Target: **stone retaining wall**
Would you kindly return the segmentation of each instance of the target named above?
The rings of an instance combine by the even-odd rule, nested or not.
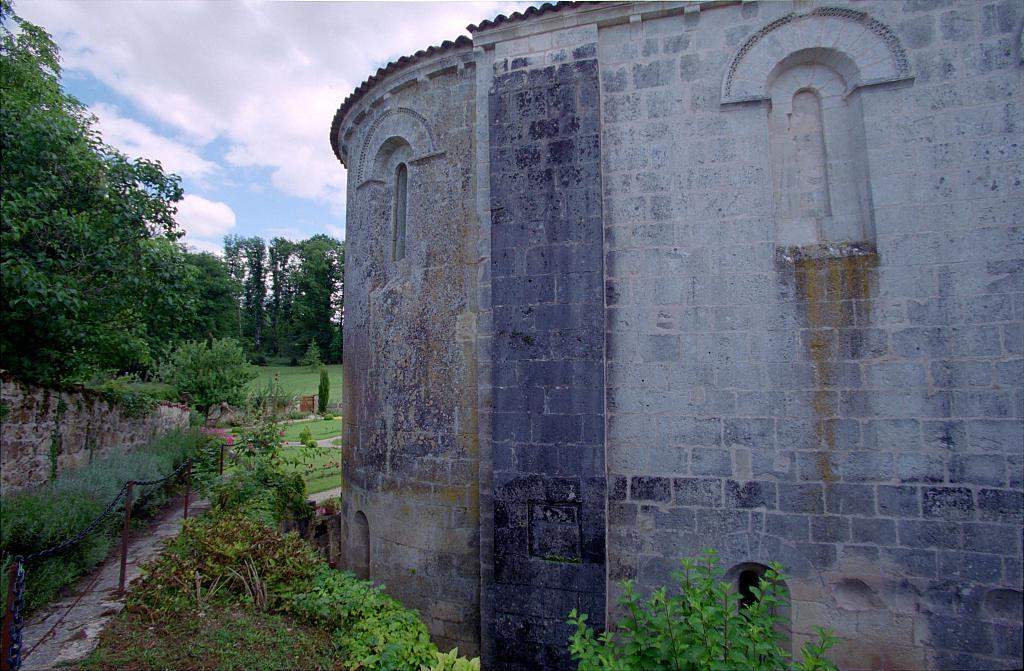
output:
[[[0,399],[4,407],[0,423],[0,466],[2,470],[0,489],[4,494],[44,483],[54,474],[83,466],[93,459],[118,451],[128,451],[147,442],[156,435],[189,426],[189,411],[188,406],[163,402],[146,417],[132,417],[98,393],[84,389],[59,391],[38,387],[5,377],[0,386]]]

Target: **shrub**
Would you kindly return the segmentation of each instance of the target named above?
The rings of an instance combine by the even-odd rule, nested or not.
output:
[[[729,584],[722,581],[714,552],[709,550],[701,563],[687,558],[682,561],[682,570],[673,574],[679,585],[679,593],[671,596],[665,588],[656,589],[647,600],[641,600],[626,580],[620,603],[626,613],[615,631],[596,635],[586,624],[587,615],[572,611],[568,621],[577,628],[570,641],[570,651],[579,664],[579,671],[655,671],[660,669],[684,671],[710,671],[714,669],[828,671],[836,668],[824,655],[836,642],[830,631],[818,627],[819,640],[805,643],[801,650],[801,662],[790,658],[783,650],[775,613],[785,595],[780,565],[772,565],[752,591],[758,600],[741,607],[739,597]]]
[[[200,474],[197,479],[201,491],[208,496],[218,510],[244,513],[259,519],[268,524],[277,524],[288,518],[309,519],[313,512],[306,503],[305,483],[300,473],[286,473],[283,467],[294,462],[282,454],[282,430],[272,421],[265,419],[259,425],[243,431],[237,439],[225,432],[210,431],[218,436],[217,445],[198,453],[196,471]],[[221,441],[229,441],[235,448],[230,455],[231,463],[226,464],[224,476],[218,476]]]
[[[0,550],[5,566],[13,555],[28,555],[55,545],[79,533],[100,513],[128,480],[144,480],[160,478],[171,472],[195,451],[204,439],[195,431],[169,433],[147,446],[128,453],[111,455],[77,470],[64,473],[51,484],[36,489],[19,492],[0,498]],[[99,563],[107,554],[122,517],[115,513],[98,529],[79,544],[57,555],[27,566],[25,604],[29,611],[51,601],[58,592]],[[136,488],[134,512],[142,516],[167,499],[167,489],[152,486]]]
[[[240,600],[253,604],[253,588],[257,580],[269,599],[263,608],[277,608],[282,596],[296,585],[310,584],[318,573],[320,560],[314,548],[295,534],[283,535],[253,517],[237,511],[223,511],[184,521],[183,530],[161,556],[146,567],[144,579],[133,589],[128,602],[129,606],[157,616],[160,611],[176,611],[207,603],[227,603]]]
[[[435,660],[429,668],[429,671],[480,671],[481,667],[479,658],[475,658],[471,660],[459,656],[457,648],[447,653],[443,653],[439,651],[435,653]]]
[[[383,592],[383,587],[328,568],[312,546],[295,534],[283,534],[248,515],[216,510],[203,517],[186,521],[181,532],[159,559],[145,567],[145,576],[128,597],[127,613],[145,618],[151,623],[165,622],[170,615],[242,605],[274,614],[281,614],[328,631],[343,663],[335,667],[365,671],[479,671],[479,660],[460,659],[455,651],[442,656],[431,642],[426,628],[415,611],[409,610]]]
[[[189,341],[178,346],[170,356],[160,364],[158,374],[163,382],[173,385],[183,394],[191,398],[191,402],[201,409],[207,409],[218,403],[226,402],[232,405],[240,405],[245,397],[245,386],[258,375],[247,361],[244,349],[234,340],[226,338],[208,341]]]
[[[350,573],[334,571],[323,566],[310,585],[289,595],[283,607],[305,620],[331,629],[334,637],[351,668],[385,671],[404,669],[416,670],[433,663],[436,649],[430,641],[428,631],[415,612],[407,609],[383,592],[383,587],[357,579]]]
[[[301,432],[299,438],[299,442],[306,447],[310,449],[314,449],[318,448],[317,441],[313,437],[310,429],[307,425]]]
[[[144,417],[150,414],[157,406],[160,401],[177,401],[179,396],[177,389],[169,384],[154,382],[143,382],[127,377],[120,377],[89,385],[89,388],[101,394],[108,403],[118,406],[126,417]]]
[[[326,368],[321,368],[320,375],[318,393],[318,412],[322,415],[326,412],[330,396],[330,384],[328,372]]]
[[[315,340],[311,340],[309,346],[299,362],[301,365],[313,368],[320,368],[322,365],[322,360],[320,350]]]
[[[249,420],[254,423],[261,421],[264,417],[280,415],[286,411],[295,404],[296,396],[284,391],[276,378],[249,393],[246,400],[245,407]]]

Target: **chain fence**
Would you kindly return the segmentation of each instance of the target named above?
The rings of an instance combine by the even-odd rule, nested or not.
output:
[[[49,548],[25,556],[17,555],[12,557],[9,572],[7,598],[2,630],[1,671],[19,671],[22,663],[49,634],[43,636],[31,650],[22,655],[22,612],[24,604],[26,565],[58,554],[78,544],[96,530],[105,519],[113,514],[121,500],[125,499],[124,513],[125,517],[122,541],[120,590],[123,594],[127,553],[127,536],[130,525],[132,489],[136,486],[148,486],[162,484],[188,471],[188,477],[184,505],[184,515],[187,519],[191,489],[191,477],[192,459],[187,459],[173,471],[164,477],[150,480],[131,480],[126,482],[102,512],[77,534]]]

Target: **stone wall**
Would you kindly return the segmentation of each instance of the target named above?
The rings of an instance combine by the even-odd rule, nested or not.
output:
[[[5,376],[0,384],[0,400],[5,408],[0,427],[0,448],[2,455],[2,491],[6,493],[48,482],[54,470],[58,475],[65,470],[79,468],[92,460],[112,453],[129,451],[151,440],[154,436],[189,426],[189,409],[183,405],[162,403],[146,417],[127,417],[123,410],[107,401],[98,393],[84,390],[56,391],[22,383]]]
[[[479,559],[476,397],[476,253],[478,224],[475,219],[474,158],[475,75],[469,50],[463,49],[425,60],[382,84],[378,95],[367,99],[350,115],[350,160],[348,176],[345,332],[343,504],[347,535],[346,564],[358,574],[385,584],[389,592],[420,613],[439,646],[474,654],[478,647]],[[406,174],[404,254],[395,237],[400,165]]]
[[[613,26],[600,30],[608,306],[609,581],[633,578],[645,589],[667,582],[678,558],[714,547],[727,570],[782,562],[791,576],[793,646],[799,647],[816,625],[832,626],[841,640],[834,654],[842,668],[1010,668],[1021,663],[1022,319],[1024,315],[1021,160],[1022,70],[1014,42],[1022,18],[1020,2],[861,2],[828,8],[822,3],[744,3]],[[825,110],[808,128],[797,128],[798,109],[780,115],[791,100],[810,90]],[[842,141],[853,141],[842,165],[831,164]],[[805,145],[822,142],[830,164]],[[784,147],[795,138],[805,143],[791,156]]]
[[[604,624],[604,455],[603,286],[601,236],[601,191],[596,28],[551,32],[534,39],[503,42],[495,49],[494,78],[490,88],[491,301],[493,312],[493,413],[492,418],[493,520],[493,582],[487,595],[493,612],[485,626],[494,643],[493,663],[501,669],[572,668],[566,645],[570,630],[564,619],[571,609],[587,613],[595,627]]]
[[[712,547],[737,585],[776,560],[788,571],[791,602],[783,614],[794,650],[821,624],[835,629],[840,668],[1016,668],[1020,666],[1024,496],[1024,275],[1021,21],[1020,0],[799,2],[563,3],[472,27],[473,41],[426,51],[384,68],[345,103],[333,140],[349,170],[345,407],[348,561],[424,611],[436,638],[468,644],[494,669],[567,668],[565,615],[573,606],[590,612],[592,624],[615,621],[619,579],[633,579],[643,591],[666,583],[679,558]],[[406,260],[391,260],[395,165],[408,163],[412,196]]]

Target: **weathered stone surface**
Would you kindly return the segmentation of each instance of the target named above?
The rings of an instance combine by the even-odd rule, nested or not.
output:
[[[4,375],[0,383],[0,403],[4,405],[3,416],[0,420],[0,447],[3,494],[45,483],[55,474],[82,466],[94,459],[115,452],[126,452],[148,442],[158,435],[189,426],[189,410],[187,406],[163,402],[145,417],[130,416],[97,393],[85,390],[55,391],[23,383]]]
[[[1016,0],[966,3],[868,1],[741,3],[694,6],[630,3],[544,9],[534,18],[504,20],[474,33],[475,49],[423,56],[363,90],[337,129],[349,172],[346,343],[347,484],[359,497],[442,467],[472,473],[459,495],[479,501],[475,546],[457,534],[461,561],[477,561],[480,590],[468,604],[441,593],[444,577],[409,580],[392,570],[392,590],[429,592],[424,613],[480,613],[480,631],[435,636],[477,642],[486,661],[498,669],[566,668],[564,613],[582,607],[599,624],[615,618],[616,579],[633,579],[644,590],[666,581],[676,558],[714,546],[728,569],[780,561],[790,573],[792,644],[797,649],[819,623],[836,629],[841,668],[1010,668],[1020,666],[1019,622],[1006,622],[1004,601],[1021,595],[1024,438],[1024,248],[1020,164],[1022,65],[1015,52],[1022,15]],[[389,266],[390,164],[371,155],[388,137],[403,137],[438,173],[425,186],[438,207],[423,211],[422,257]],[[422,515],[420,489],[405,485],[415,504],[381,506],[369,527],[392,526],[414,540],[376,545],[374,561],[421,555],[423,528],[447,534],[451,518]],[[461,453],[462,428],[471,414],[476,451]],[[473,270],[460,279],[445,265],[457,251]],[[455,354],[441,379],[429,376],[437,353]],[[439,284],[402,284],[401,270],[432,275]],[[442,103],[434,94],[446,76],[461,82]]]

